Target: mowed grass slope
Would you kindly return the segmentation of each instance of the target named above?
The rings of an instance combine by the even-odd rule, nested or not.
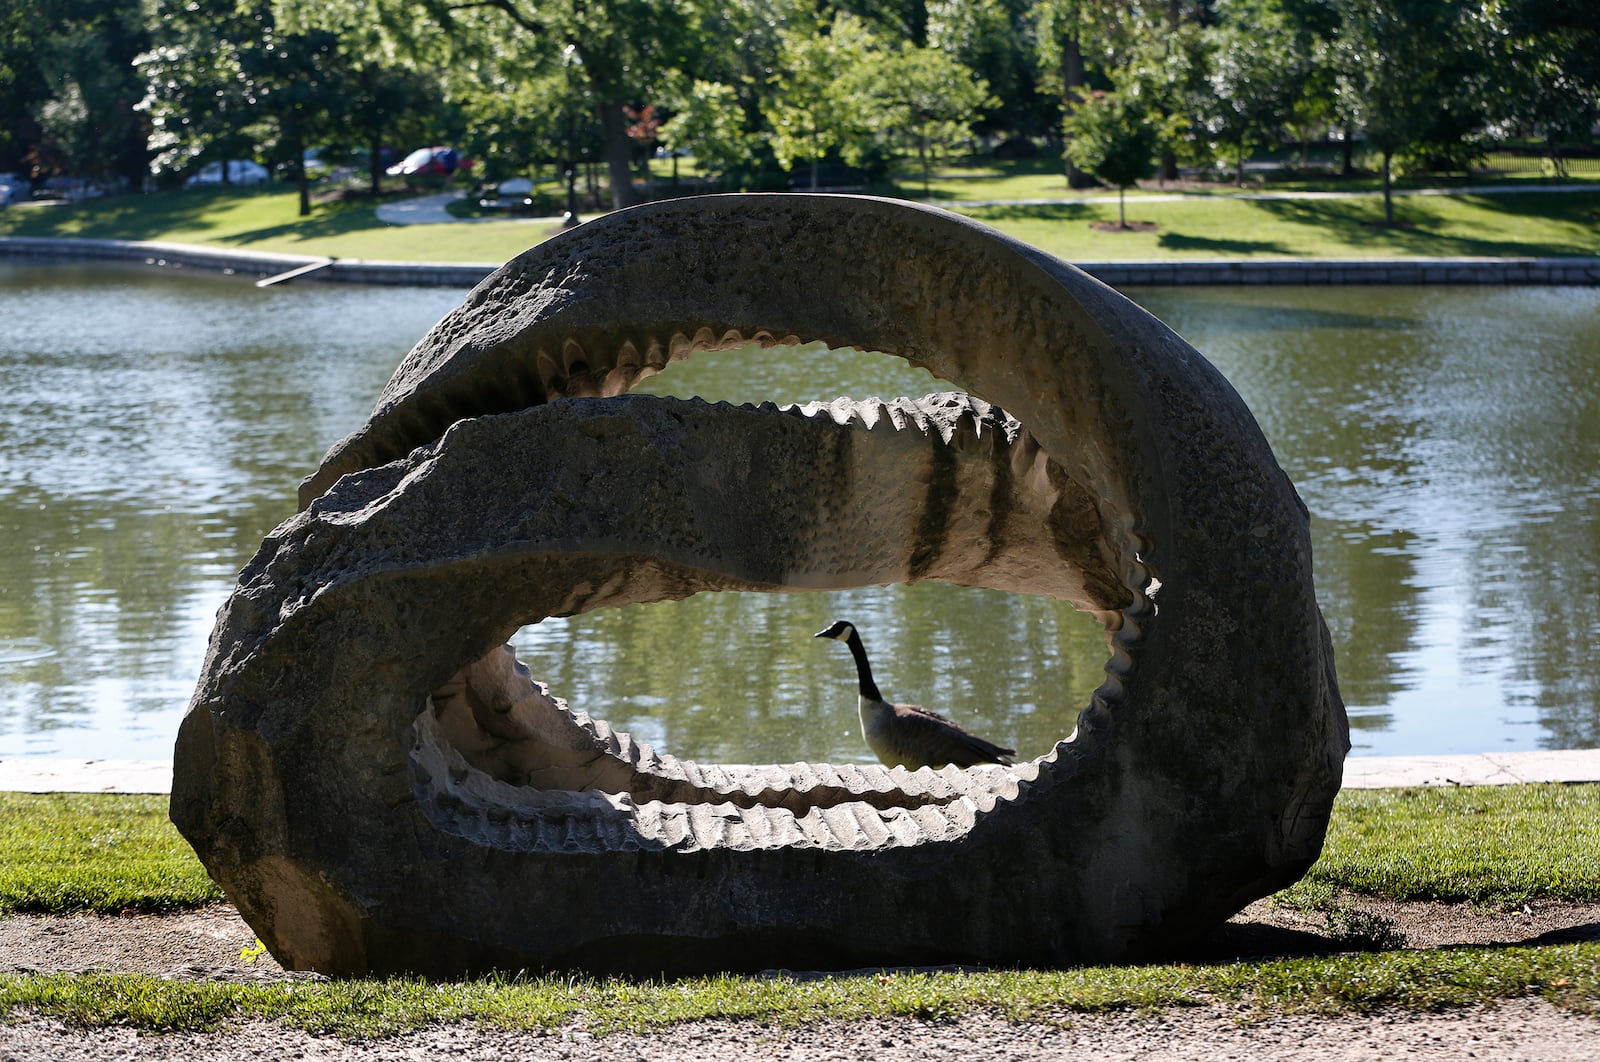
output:
[[[1116,195],[1102,192],[1090,202],[1035,203],[1009,202],[960,208],[962,212],[1068,260],[1195,258],[1450,256],[1588,256],[1600,254],[1600,189],[1589,191],[1403,197],[1398,202],[1396,227],[1382,225],[1382,203],[1376,198],[1250,199],[1224,193],[1176,199],[1129,197],[1128,221],[1154,225],[1151,231],[1106,231],[1094,224],[1117,220]],[[356,201],[318,207],[310,218],[297,218],[295,194],[289,191],[204,189],[118,197],[60,206],[0,210],[0,235],[69,236],[168,241],[332,257],[499,264],[558,231],[549,221],[506,220],[409,226],[385,225],[370,203]]]

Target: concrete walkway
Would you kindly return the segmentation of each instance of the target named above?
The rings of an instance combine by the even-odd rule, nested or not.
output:
[[[494,216],[490,215],[468,218],[456,217],[448,212],[447,204],[466,197],[467,193],[462,190],[447,192],[402,200],[382,202],[374,209],[378,219],[388,225],[406,225],[508,221],[556,226],[562,222],[562,217],[527,217],[515,215]]]
[[[1345,762],[1344,788],[1361,789],[1430,786],[1600,782],[1600,749],[1457,755],[1390,757],[1352,757]],[[141,760],[82,760],[23,757],[0,760],[0,791],[43,792],[162,793],[170,792],[171,765],[165,761]]]

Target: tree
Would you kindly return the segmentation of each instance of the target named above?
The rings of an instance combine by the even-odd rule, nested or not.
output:
[[[1180,161],[1198,163],[1210,158],[1213,146],[1205,135],[1208,111],[1216,105],[1209,79],[1210,40],[1197,18],[1183,18],[1183,5],[1171,0],[1154,23],[1144,22],[1130,36],[1127,58],[1115,76],[1117,90],[1138,95],[1158,136],[1160,161],[1159,176],[1162,181],[1178,178]]]
[[[1498,22],[1497,67],[1503,66],[1509,76],[1504,79],[1499,114],[1525,135],[1544,137],[1557,175],[1566,176],[1563,146],[1587,138],[1600,120],[1600,6],[1580,0],[1505,0],[1491,9]]]
[[[758,157],[768,139],[759,128],[752,130],[737,88],[733,85],[696,80],[676,103],[676,114],[664,125],[662,137],[674,149],[692,152],[702,170],[730,188],[741,187],[741,174],[747,175],[752,160]]]
[[[144,91],[130,63],[148,45],[139,0],[40,0],[32,4],[8,4],[0,14],[0,169],[36,169],[137,184],[145,174],[145,120],[135,109]]]
[[[1244,166],[1251,152],[1262,146],[1275,143],[1281,130],[1293,112],[1293,101],[1302,72],[1294,47],[1294,29],[1275,0],[1218,0],[1219,24],[1206,32],[1210,45],[1212,105],[1208,110],[1207,125],[1220,144],[1235,155],[1237,184],[1244,184]]]
[[[1060,109],[1040,91],[1041,72],[1032,0],[935,0],[928,4],[927,46],[943,51],[986,83],[994,97],[974,124],[982,132],[1003,131],[1022,136],[1055,135]]]
[[[810,161],[810,187],[817,188],[819,163],[834,151],[852,165],[861,165],[871,152],[875,125],[870,89],[876,62],[883,56],[883,44],[859,18],[841,12],[829,23],[814,27],[805,25],[780,31],[778,69],[772,79],[774,94],[766,113],[772,129],[772,149],[779,163],[789,169],[799,162]]]
[[[365,8],[358,10],[332,3],[317,5],[314,11],[299,3],[275,0],[271,11],[276,26],[284,32],[311,41],[321,41],[321,35],[333,35],[336,53],[325,66],[325,111],[335,119],[324,132],[325,145],[339,152],[360,147],[367,158],[369,194],[375,198],[380,195],[385,145],[396,140],[404,143],[433,142],[440,137],[439,116],[448,110],[444,103],[441,76],[409,65],[395,50],[390,39]]]
[[[1119,189],[1119,227],[1126,229],[1125,190],[1156,172],[1154,156],[1159,143],[1157,133],[1138,100],[1114,93],[1094,92],[1084,99],[1064,121],[1068,152],[1073,162],[1084,171]]]
[[[1344,108],[1360,126],[1370,146],[1380,154],[1383,183],[1385,224],[1394,225],[1392,172],[1395,155],[1410,148],[1452,152],[1465,135],[1481,127],[1484,100],[1482,63],[1469,46],[1476,10],[1468,0],[1337,0],[1339,19],[1333,45],[1339,90]]]
[[[1106,0],[1037,0],[1034,10],[1041,68],[1045,75],[1044,83],[1059,96],[1062,117],[1070,117],[1089,91],[1091,73],[1085,56],[1091,54],[1110,55],[1116,14]],[[1068,184],[1073,188],[1089,187],[1093,182],[1074,162],[1075,155],[1068,151],[1064,154]],[[1111,84],[1102,74],[1102,84]]]
[[[906,132],[915,144],[922,172],[924,197],[928,196],[932,157],[968,137],[973,120],[986,108],[994,104],[986,83],[944,52],[935,49],[907,46],[872,64],[866,73],[877,83],[882,121],[889,128]]]
[[[251,127],[262,119],[257,107],[258,88],[245,73],[246,54],[261,45],[264,8],[231,0],[151,0],[151,22],[159,27],[150,50],[136,58],[135,65],[146,85],[146,96],[139,106],[150,116],[152,164],[157,173],[179,173],[201,158],[250,158],[255,155],[258,131]]]

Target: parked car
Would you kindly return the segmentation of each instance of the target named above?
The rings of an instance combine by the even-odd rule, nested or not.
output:
[[[107,190],[106,186],[84,178],[66,175],[56,175],[46,179],[33,191],[33,198],[43,200],[66,201],[76,201],[103,196]]]
[[[264,184],[269,180],[269,174],[266,168],[253,161],[233,159],[227,161],[228,183],[237,186],[248,186]],[[205,164],[184,182],[185,187],[195,187],[219,185],[223,183],[223,162],[213,161]]]
[[[414,150],[398,163],[388,167],[386,172],[391,176],[411,177],[447,177],[467,166],[455,148],[436,146]]]

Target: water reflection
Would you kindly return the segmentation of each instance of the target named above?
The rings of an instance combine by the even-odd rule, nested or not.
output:
[[[1138,297],[1210,356],[1244,394],[1313,513],[1319,586],[1361,752],[1434,753],[1594,745],[1600,737],[1600,619],[1588,603],[1600,573],[1600,383],[1592,363],[1600,341],[1600,291],[1589,289],[1274,289],[1149,290]],[[306,287],[259,291],[240,279],[89,269],[0,268],[0,755],[166,756],[200,665],[215,611],[267,531],[293,511],[294,487],[332,442],[359,423],[402,354],[463,292]],[[1106,646],[1093,622],[1053,601],[926,584],[823,595],[718,595],[544,623],[517,636],[520,651],[560,694],[675,754],[725,760],[866,759],[854,715],[853,670],[847,655],[810,636],[837,615],[860,626],[887,694],[939,708],[984,735],[1034,756],[1066,734],[1101,675]],[[744,351],[677,363],[643,389],[731,400],[918,394],[944,386],[899,360],[840,351]]]
[[[176,725],[196,678],[215,611],[267,531],[293,512],[293,487],[331,442],[359,422],[399,359],[421,333],[461,297],[459,292],[317,288],[260,292],[243,279],[88,267],[39,269],[0,265],[0,593],[0,753],[88,756],[169,756]]]
[[[1332,629],[1358,750],[1385,752],[1461,752],[1534,747],[1589,747],[1600,743],[1600,612],[1573,604],[1592,600],[1600,561],[1600,381],[1593,362],[1600,343],[1600,290],[1558,288],[1284,289],[1143,292],[1140,299],[1204,351],[1244,395],[1313,513],[1319,596]]]

